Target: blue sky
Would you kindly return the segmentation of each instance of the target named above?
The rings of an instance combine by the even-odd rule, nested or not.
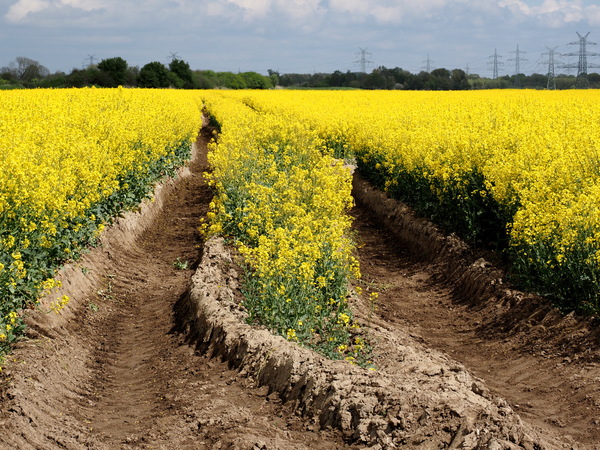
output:
[[[218,71],[256,71],[265,74],[269,68],[284,73],[304,73],[360,70],[360,49],[366,49],[367,72],[377,66],[400,67],[415,73],[426,68],[429,57],[429,67],[461,68],[485,76],[492,76],[492,56],[497,48],[500,75],[514,73],[517,46],[519,45],[521,73],[546,73],[548,69],[547,47],[557,47],[557,62],[577,65],[577,57],[558,55],[579,51],[579,46],[567,44],[579,41],[576,33],[589,34],[588,43],[600,42],[600,1],[573,0],[199,0],[0,0],[0,66],[6,66],[19,55],[37,60],[51,71],[67,71],[106,58],[121,56],[132,66],[141,66],[152,61],[168,63],[173,54],[189,63],[192,69],[210,69]],[[600,53],[600,46],[590,44],[587,51]],[[589,56],[588,62],[600,65],[600,57]]]

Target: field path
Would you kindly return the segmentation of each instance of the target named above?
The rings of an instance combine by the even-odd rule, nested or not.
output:
[[[320,430],[311,423],[300,418],[279,401],[277,396],[268,397],[266,388],[257,387],[251,380],[228,368],[226,363],[197,354],[174,329],[174,305],[188,289],[191,277],[200,257],[199,220],[206,212],[212,196],[201,174],[206,168],[206,139],[201,137],[197,143],[201,151],[190,167],[192,174],[180,180],[165,199],[162,211],[132,244],[108,249],[108,265],[86,269],[96,274],[99,285],[92,296],[81,301],[75,319],[62,328],[36,333],[36,323],[31,324],[32,338],[17,349],[2,377],[0,409],[0,449],[94,448],[99,449],[136,448],[184,449],[225,448],[237,449],[262,448],[333,449],[346,447],[339,433]],[[188,264],[187,269],[179,269],[173,264],[178,260]]]
[[[483,380],[492,393],[506,400],[519,415],[530,424],[564,438],[565,443],[572,443],[574,448],[600,449],[600,365],[597,324],[589,331],[586,321],[580,322],[571,316],[564,317],[547,307],[536,309],[536,305],[512,310],[500,299],[479,300],[477,288],[457,293],[455,280],[448,281],[448,270],[452,270],[452,264],[432,262],[437,257],[414,249],[414,241],[402,241],[374,215],[366,203],[353,210],[354,226],[359,241],[363,288],[379,292],[376,308],[377,319],[389,329],[410,330],[410,334],[426,346],[442,351],[463,365],[473,374]],[[395,363],[387,361],[384,353],[379,356],[380,366],[385,365],[387,371],[393,371]],[[591,335],[587,348],[577,340]]]

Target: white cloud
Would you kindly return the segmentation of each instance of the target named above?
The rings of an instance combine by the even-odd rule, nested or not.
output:
[[[326,12],[326,8],[322,4],[322,0],[276,0],[277,9],[284,13],[288,17],[293,20],[303,20],[309,18],[316,19],[322,16]]]
[[[58,9],[71,8],[85,12],[89,12],[102,9],[106,6],[103,1],[93,0],[19,0],[10,7],[4,17],[9,21],[15,23],[21,22],[36,14],[52,9]]]
[[[571,23],[581,22],[586,20],[588,13],[597,7],[584,7],[581,0],[544,0],[540,5],[534,6],[530,6],[525,2],[521,0],[500,0],[499,5],[510,10],[516,17],[524,20],[529,19],[535,19],[548,26],[553,27],[559,27]]]
[[[18,22],[22,20],[30,14],[39,12],[49,8],[50,2],[43,0],[19,0],[18,2],[11,6],[5,16],[10,22]]]
[[[376,21],[384,23],[400,23],[408,19],[415,17],[428,17],[436,14],[443,10],[446,5],[452,3],[447,0],[378,0],[374,1],[354,0],[330,0],[329,5],[333,11],[354,15],[356,21],[361,21],[368,17],[373,17]]]
[[[587,8],[586,9],[586,13],[589,24],[593,26],[597,26],[600,25],[600,7],[598,6],[591,6]]]
[[[251,20],[257,18],[261,18],[266,16],[270,10],[272,6],[272,0],[225,0],[224,3],[236,6],[243,11],[245,21],[246,20]]]

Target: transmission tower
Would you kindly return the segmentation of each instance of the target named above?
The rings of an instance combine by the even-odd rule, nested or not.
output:
[[[359,53],[358,51],[357,56],[359,56],[359,59],[355,62],[360,64],[360,70],[362,73],[366,73],[366,68],[367,64],[370,64],[374,62],[370,60],[369,61],[368,56],[372,56],[371,52],[367,52],[367,48],[363,49],[364,48],[359,48]]]
[[[493,60],[493,74],[492,79],[497,79],[498,77],[498,69],[501,64],[502,66],[502,61],[498,61],[499,58],[503,57],[497,54],[497,50],[495,48],[494,54],[489,57],[494,59]]]
[[[578,32],[579,42],[572,42],[567,45],[579,45],[579,51],[565,54],[563,56],[578,56],[578,64],[569,64],[561,66],[564,68],[577,68],[577,87],[584,88],[588,87],[589,84],[587,74],[588,76],[588,68],[592,67],[597,68],[600,66],[595,64],[589,64],[587,60],[588,56],[600,56],[600,54],[587,51],[587,45],[598,45],[594,42],[589,42],[587,39],[590,33],[589,31],[584,37]]]
[[[88,57],[84,59],[84,64],[83,64],[85,67],[85,63],[87,60],[87,66],[88,68],[94,65],[94,60],[96,59],[96,55],[95,54],[93,55],[88,54]]]
[[[557,47],[549,48],[551,47],[545,47],[548,49],[548,53],[543,53],[543,55],[548,55],[548,76],[547,89],[552,90],[556,90],[555,71],[555,55]]]
[[[523,53],[527,53],[526,52],[519,50],[518,44],[517,47],[515,51],[510,52],[510,53],[514,53],[516,54],[515,58],[508,59],[508,61],[515,61],[515,71],[514,73],[515,77],[514,81],[514,85],[517,89],[521,87],[520,78],[520,62],[523,61],[527,61],[527,59],[522,58],[519,56]]]
[[[428,73],[430,73],[432,69],[431,63],[433,62],[430,58],[428,53],[425,63],[426,65],[422,68]]]

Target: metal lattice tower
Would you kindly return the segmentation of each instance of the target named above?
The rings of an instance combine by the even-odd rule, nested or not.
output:
[[[359,60],[355,61],[356,62],[360,64],[360,70],[362,73],[366,73],[366,68],[367,64],[370,64],[374,61],[369,60],[367,56],[367,55],[372,56],[371,52],[367,52],[367,48],[363,49],[364,48],[359,48],[359,52],[356,54],[359,56]]]
[[[499,58],[503,57],[497,54],[497,49],[495,49],[494,54],[489,57],[494,59],[493,60],[493,74],[492,79],[497,79],[498,77],[498,69],[502,62],[498,61],[498,57]]]
[[[548,60],[548,75],[547,89],[552,90],[556,90],[555,69],[555,55],[557,47],[549,48],[551,47],[545,47],[548,49],[548,53],[543,53],[543,55],[548,55],[549,59]]]
[[[430,58],[429,53],[427,56],[426,62],[425,60],[426,65],[424,68],[428,74],[429,73],[430,73],[432,69],[431,67],[431,63],[433,62]]]
[[[584,88],[588,86],[589,84],[587,76],[589,67],[599,68],[600,66],[596,64],[589,64],[587,60],[588,56],[600,56],[600,53],[587,52],[587,45],[598,45],[594,42],[589,42],[587,39],[590,33],[589,31],[584,37],[578,32],[579,41],[569,43],[569,45],[579,45],[579,51],[565,54],[563,56],[578,56],[578,64],[568,64],[561,66],[564,68],[577,68],[577,87]]]
[[[96,59],[96,55],[94,54],[92,55],[88,54],[88,58],[87,58],[83,61],[88,61],[87,66],[88,68],[94,65],[94,60]]]
[[[521,54],[527,52],[519,50],[518,44],[517,47],[515,51],[510,52],[510,53],[514,53],[516,54],[515,58],[512,58],[507,61],[515,61],[515,73],[514,71],[515,78],[514,83],[515,87],[519,88],[521,87],[520,78],[520,62],[523,61],[527,61],[527,59],[521,58]]]

